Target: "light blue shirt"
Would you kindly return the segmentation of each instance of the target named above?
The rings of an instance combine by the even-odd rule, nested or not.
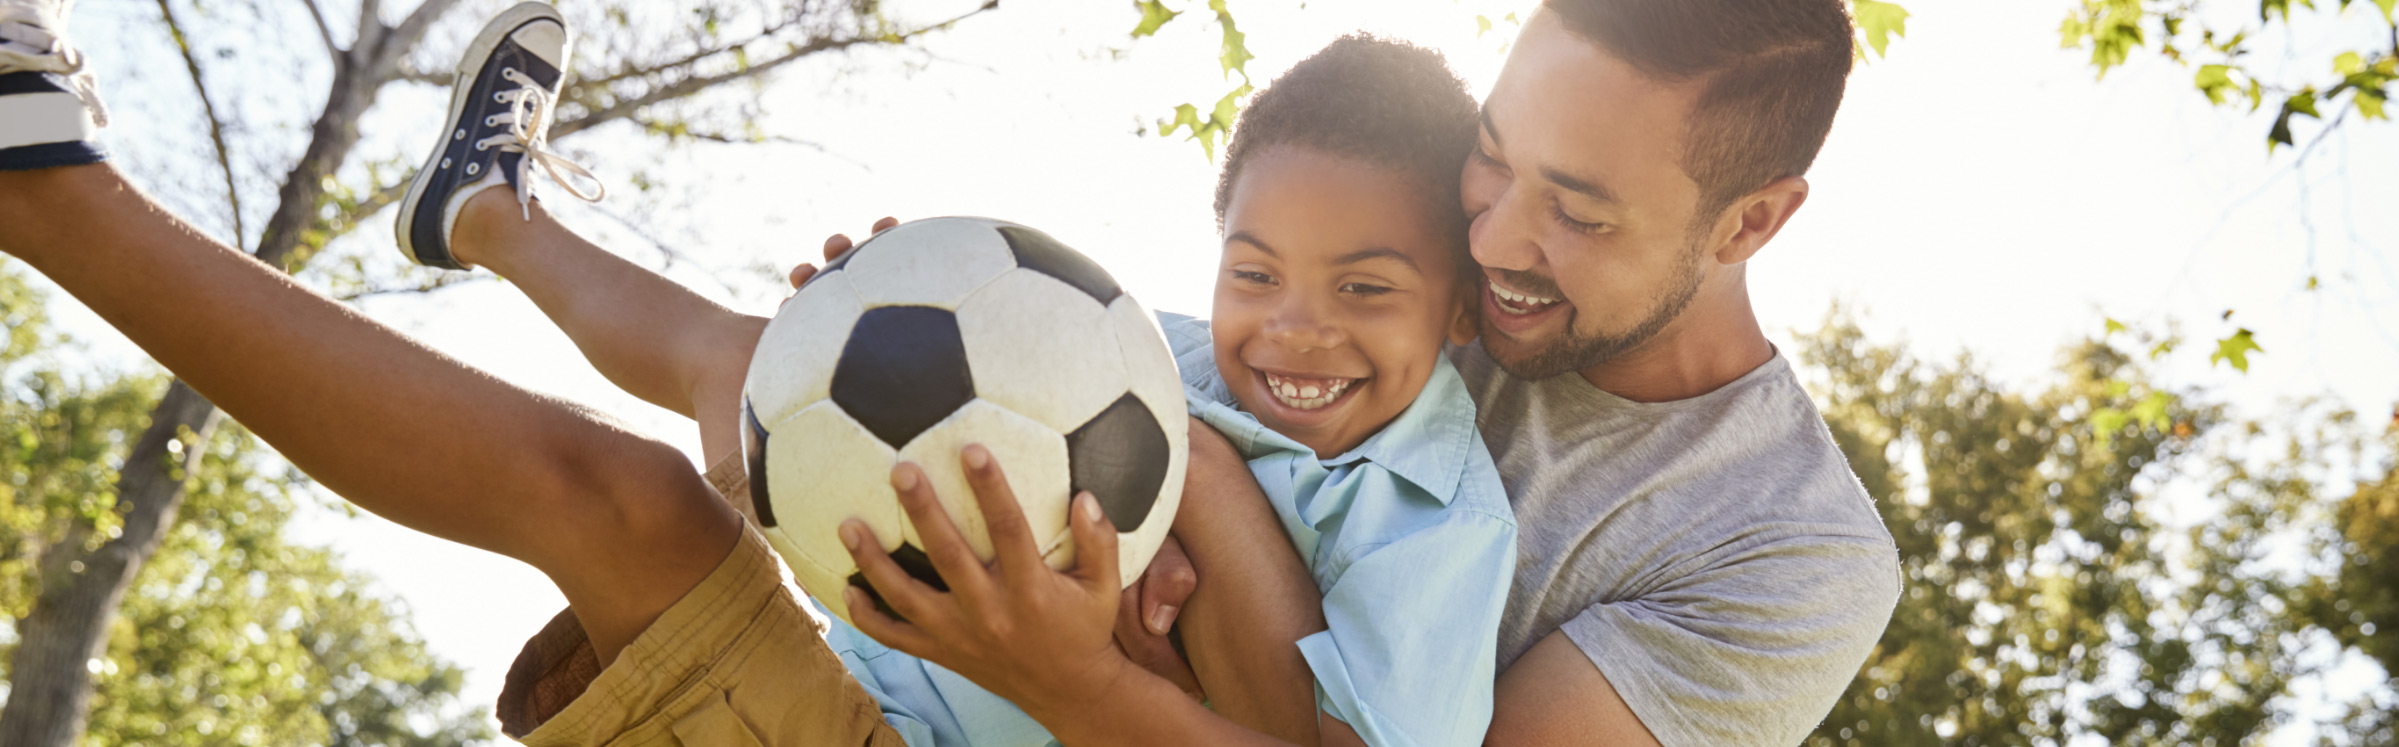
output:
[[[1297,642],[1313,674],[1318,709],[1345,722],[1374,747],[1481,745],[1491,717],[1498,630],[1514,568],[1516,527],[1502,485],[1476,427],[1474,406],[1448,357],[1441,356],[1423,391],[1398,418],[1350,452],[1326,459],[1242,413],[1216,370],[1207,322],[1177,315],[1158,315],[1189,390],[1190,411],[1223,433],[1243,455],[1321,591],[1328,629]],[[849,669],[882,705],[886,720],[914,747],[1013,747],[1057,744],[1045,730],[1015,706],[941,667],[886,648],[835,618],[827,639]]]

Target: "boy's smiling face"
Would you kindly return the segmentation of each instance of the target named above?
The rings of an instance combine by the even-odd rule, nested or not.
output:
[[[1328,457],[1352,449],[1406,410],[1430,377],[1445,340],[1466,341],[1473,332],[1461,286],[1461,255],[1450,217],[1404,172],[1299,146],[1285,145],[1252,155],[1234,184],[1224,213],[1225,239],[1211,322],[1217,367],[1237,398],[1261,423]]]

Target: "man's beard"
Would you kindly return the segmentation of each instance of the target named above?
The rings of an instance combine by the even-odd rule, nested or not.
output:
[[[1585,335],[1575,330],[1572,316],[1566,320],[1566,330],[1544,347],[1526,356],[1513,359],[1495,354],[1492,358],[1509,374],[1520,379],[1538,380],[1603,365],[1645,345],[1677,318],[1693,301],[1702,282],[1700,271],[1702,256],[1695,245],[1685,252],[1687,258],[1641,322],[1624,333]],[[1512,271],[1500,271],[1506,284],[1521,292],[1565,298],[1550,278]],[[1489,352],[1488,338],[1506,338],[1485,319],[1482,332]],[[1579,314],[1582,307],[1578,304],[1571,312]]]

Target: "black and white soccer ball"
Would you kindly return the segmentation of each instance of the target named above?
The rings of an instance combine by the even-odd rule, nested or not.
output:
[[[837,537],[837,526],[849,518],[864,520],[903,569],[937,587],[942,586],[889,483],[889,471],[901,459],[919,464],[974,552],[987,562],[994,556],[985,523],[958,461],[963,446],[981,442],[997,457],[1051,568],[1074,564],[1067,514],[1074,492],[1092,491],[1118,532],[1123,584],[1138,577],[1168,532],[1185,483],[1187,413],[1181,380],[1155,319],[1097,264],[1040,231],[995,219],[955,217],[909,222],[881,233],[827,264],[785,304],[761,336],[744,386],[745,450],[758,523],[804,589],[844,621],[852,618],[840,592],[852,584],[872,593]]]

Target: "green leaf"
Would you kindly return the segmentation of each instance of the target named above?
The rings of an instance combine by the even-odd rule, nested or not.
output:
[[[1899,4],[1877,0],[1853,0],[1853,17],[1857,27],[1864,37],[1867,46],[1873,50],[1876,57],[1887,58],[1887,49],[1891,36],[1905,37],[1905,22],[1911,15]]]
[[[2130,414],[2115,408],[2100,408],[2091,414],[2089,422],[2100,443],[2104,445],[2112,441],[2113,437],[2120,432],[2131,419]]]
[[[1489,17],[1485,15],[1477,15],[1475,19],[1478,27],[1477,38],[1481,38],[1492,30],[1493,25]]]
[[[2160,342],[2153,346],[2149,352],[2149,359],[2154,360],[2172,352],[2176,346],[2176,341],[2172,339],[2168,339]]]
[[[2202,65],[2194,77],[2194,85],[2215,104],[2220,105],[2225,103],[2227,91],[2238,91],[2231,79],[2229,66],[2220,64]]]
[[[1136,0],[1134,4],[1142,15],[1141,22],[1131,31],[1131,36],[1137,38],[1154,35],[1164,24],[1178,16],[1182,12],[1168,9],[1161,0]]]
[[[2385,105],[2387,101],[2387,97],[2377,90],[2359,89],[2354,98],[2354,105],[2362,116],[2369,120],[2386,119]]]
[[[2351,51],[2343,53],[2335,58],[2333,65],[2335,72],[2344,76],[2364,72],[2366,68],[2364,60],[2357,52]]]
[[[1253,57],[1246,48],[1246,35],[1239,30],[1232,15],[1226,7],[1225,0],[1210,0],[1209,7],[1215,13],[1223,31],[1223,45],[1220,59],[1224,73],[1228,76],[1237,72],[1247,79],[1245,66]]]
[[[2122,323],[2112,318],[2104,318],[2105,328],[2105,333],[2111,335],[2128,331],[2128,327]]]
[[[2248,355],[2253,352],[2263,352],[2263,348],[2255,342],[2252,331],[2244,328],[2217,342],[2217,351],[2210,356],[2210,363],[2227,362],[2238,371],[2246,373],[2248,366]]]
[[[2172,395],[2165,392],[2152,392],[2140,402],[2134,405],[2129,412],[2132,418],[2146,427],[2163,431],[2170,425],[2169,408],[2174,399]]]

